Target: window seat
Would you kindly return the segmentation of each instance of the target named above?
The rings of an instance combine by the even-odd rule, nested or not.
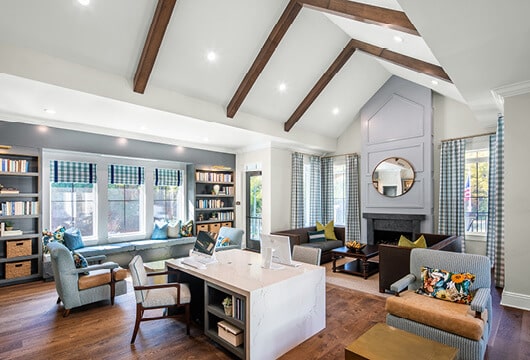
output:
[[[76,250],[85,257],[90,257],[104,255],[106,256],[106,261],[112,261],[117,263],[122,267],[127,268],[129,263],[135,255],[140,255],[144,262],[149,262],[181,257],[189,255],[189,249],[192,249],[196,239],[195,237],[185,237],[183,238],[172,238],[165,240],[159,240],[147,239],[116,243],[111,243],[84,247]]]

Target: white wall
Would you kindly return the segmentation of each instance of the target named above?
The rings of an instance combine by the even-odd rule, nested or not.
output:
[[[530,194],[527,181],[530,177],[530,168],[527,164],[530,151],[530,142],[528,136],[530,129],[529,119],[530,115],[530,93],[510,97],[505,99],[505,179],[504,185],[505,193],[504,211],[505,217],[505,284],[501,304],[530,310],[530,282],[528,278],[530,271],[530,263],[529,259],[530,247],[528,221],[530,217]]]
[[[338,139],[337,144],[337,149],[334,153],[334,155],[339,155],[353,153],[361,154],[361,127],[360,114],[358,114],[354,120]]]
[[[270,181],[271,185],[271,212],[270,231],[276,231],[290,229],[291,199],[291,157],[292,151],[283,149],[273,148],[271,150],[271,177]]]

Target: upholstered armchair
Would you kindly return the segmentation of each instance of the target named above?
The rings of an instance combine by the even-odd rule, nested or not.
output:
[[[76,268],[72,254],[69,249],[60,243],[55,241],[48,244],[56,288],[58,295],[58,304],[62,301],[64,308],[63,317],[68,316],[72,308],[103,300],[110,300],[111,304],[114,304],[114,297],[119,295],[126,294],[127,290],[127,285],[125,280],[128,272],[124,269],[120,268],[118,264],[112,262],[108,262],[101,264],[91,265],[81,268]]]
[[[221,227],[218,234],[217,238],[218,242],[220,239],[229,238],[229,245],[222,245],[216,246],[215,251],[220,251],[232,249],[241,249],[243,240],[243,236],[244,232],[242,229],[230,227]]]
[[[387,313],[386,320],[387,324],[412,333],[459,349],[459,359],[483,359],[490,334],[492,318],[492,300],[490,291],[491,281],[490,277],[491,267],[489,259],[485,256],[424,249],[412,249],[410,260],[410,273],[391,285],[391,290],[398,295],[387,299],[386,306]],[[415,293],[420,288],[438,298]],[[444,270],[452,274],[427,270],[425,268]],[[459,299],[460,303],[441,299],[439,298]],[[470,297],[466,296],[468,288],[473,297],[469,304]],[[472,275],[476,276],[473,282],[464,279],[472,279]]]
[[[321,257],[321,248],[316,248],[298,245],[294,245],[293,247],[292,260],[311,264],[319,266]]]

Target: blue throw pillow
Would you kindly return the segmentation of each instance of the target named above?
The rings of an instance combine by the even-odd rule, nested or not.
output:
[[[163,222],[163,223],[156,221],[155,220],[154,227],[152,234],[151,239],[158,240],[164,240],[168,238],[167,227],[168,226],[167,222]]]
[[[66,230],[65,230],[63,235],[64,243],[67,248],[72,251],[78,249],[83,248],[84,246],[81,233],[79,229],[75,228],[70,228]]]
[[[325,242],[326,241],[325,232],[324,230],[319,230],[321,231],[308,231],[308,239],[309,243],[321,242]]]

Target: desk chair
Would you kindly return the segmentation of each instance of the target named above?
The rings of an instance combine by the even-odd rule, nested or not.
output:
[[[135,341],[136,336],[139,329],[140,322],[145,321],[156,320],[171,317],[181,317],[181,315],[170,315],[169,308],[179,308],[183,307],[185,312],[184,314],[186,325],[186,334],[190,334],[190,306],[191,294],[187,284],[174,283],[156,284],[150,285],[148,282],[148,276],[164,275],[168,273],[167,271],[159,272],[146,272],[142,258],[137,254],[129,264],[137,304],[135,325],[131,341],[132,345]],[[144,317],[145,310],[151,310],[153,309],[166,309],[161,316]]]
[[[321,249],[319,248],[308,247],[306,246],[294,245],[293,247],[292,260],[311,264],[319,266],[320,264],[321,253]]]

